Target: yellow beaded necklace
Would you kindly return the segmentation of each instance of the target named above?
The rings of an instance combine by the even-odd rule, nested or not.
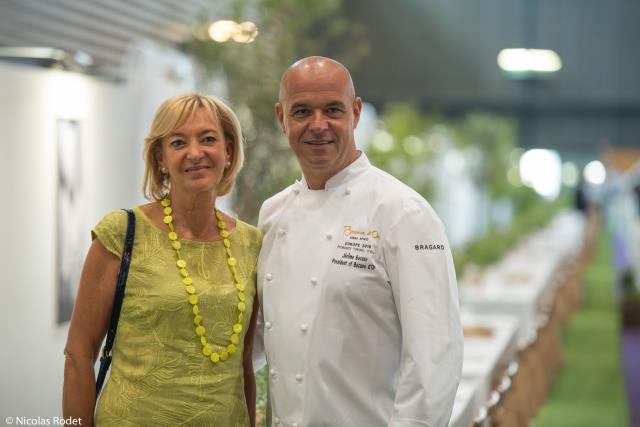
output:
[[[246,308],[245,303],[244,284],[240,283],[235,266],[237,262],[231,253],[231,245],[228,232],[221,213],[215,209],[214,210],[217,221],[217,227],[227,254],[227,262],[236,287],[238,299],[237,307],[238,311],[237,323],[233,324],[228,346],[220,353],[214,352],[211,345],[207,342],[205,335],[204,319],[199,313],[198,298],[195,294],[196,290],[193,285],[193,281],[187,270],[187,264],[180,254],[181,243],[179,241],[173,225],[173,221],[171,203],[169,198],[164,198],[161,202],[164,214],[164,222],[170,230],[168,235],[177,258],[176,264],[180,274],[188,296],[187,298],[194,316],[195,332],[200,338],[203,355],[208,358],[214,363],[227,360],[231,354],[236,352],[240,334],[242,330],[243,313]]]

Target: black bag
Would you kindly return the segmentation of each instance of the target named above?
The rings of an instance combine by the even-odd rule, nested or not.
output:
[[[96,400],[101,390],[112,359],[111,352],[116,333],[120,313],[124,296],[124,292],[126,284],[133,246],[135,233],[135,215],[132,210],[127,210],[127,228],[122,256],[116,286],[110,323],[105,342],[100,359],[100,366],[96,381]]]

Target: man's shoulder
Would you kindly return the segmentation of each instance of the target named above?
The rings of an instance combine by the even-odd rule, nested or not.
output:
[[[376,192],[380,200],[385,203],[400,207],[407,205],[424,206],[422,207],[430,206],[426,199],[420,194],[409,186],[390,174],[376,167],[372,166],[370,175],[366,185],[370,186],[371,190]]]
[[[294,183],[264,201],[260,209],[259,216],[259,220],[258,227],[262,229],[263,224],[274,216],[284,205],[287,198],[291,193],[293,188],[297,183]]]
[[[440,219],[431,205],[423,196],[409,186],[390,174],[382,170],[372,166],[370,172],[367,182],[370,190],[375,193],[375,198],[378,202],[378,207],[385,211],[387,217],[400,219],[409,216],[416,216],[440,223]]]
[[[266,199],[262,204],[262,208],[276,207],[282,205],[286,199],[288,195],[292,192],[293,189],[296,184],[294,183],[285,188],[279,192]]]

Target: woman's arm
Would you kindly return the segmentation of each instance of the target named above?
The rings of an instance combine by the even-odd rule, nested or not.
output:
[[[96,402],[94,365],[107,329],[112,307],[119,265],[119,259],[95,239],[90,248],[84,264],[64,352],[65,360],[62,410],[64,418],[80,418],[82,426],[92,426],[95,402]]]
[[[256,384],[252,358],[253,358],[253,342],[255,331],[258,311],[259,307],[257,293],[254,298],[253,309],[248,330],[245,336],[244,344],[243,357],[244,385],[246,402],[250,418],[251,427],[255,427],[256,423]]]

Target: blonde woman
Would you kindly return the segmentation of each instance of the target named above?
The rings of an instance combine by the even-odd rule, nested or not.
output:
[[[96,404],[94,364],[108,326],[126,227],[126,212],[118,211],[107,214],[92,231],[93,241],[84,265],[65,350],[65,377],[63,395],[63,416],[81,417],[84,425],[151,425],[246,426],[255,424],[255,381],[251,359],[252,341],[257,311],[255,294],[256,264],[262,236],[257,229],[216,209],[216,198],[230,192],[243,161],[242,136],[237,118],[227,106],[216,98],[196,93],[187,93],[167,100],[158,108],[145,143],[144,195],[152,202],[135,208],[136,228],[132,259],[115,341],[110,375]]]

